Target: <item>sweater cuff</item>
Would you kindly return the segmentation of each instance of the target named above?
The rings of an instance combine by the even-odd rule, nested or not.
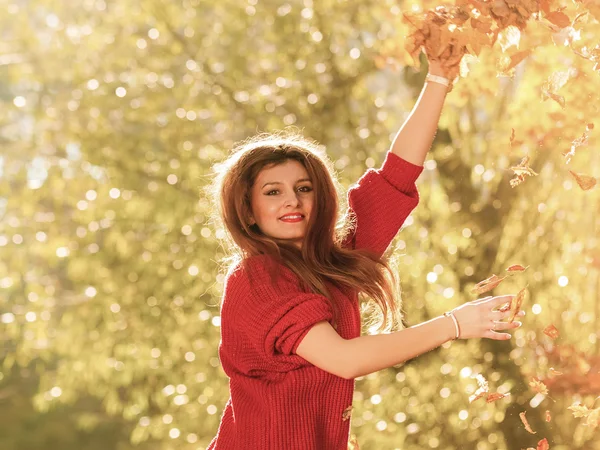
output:
[[[388,182],[401,191],[405,191],[410,190],[414,186],[417,179],[424,169],[423,166],[419,166],[409,162],[389,150],[382,166],[378,171]]]

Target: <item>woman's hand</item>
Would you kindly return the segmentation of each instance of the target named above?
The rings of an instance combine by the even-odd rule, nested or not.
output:
[[[466,51],[465,46],[460,47],[454,44],[450,44],[442,54],[437,58],[433,59],[428,57],[429,67],[428,72],[431,74],[448,78],[451,82],[455,80],[460,71],[460,63]]]
[[[511,338],[511,335],[507,333],[497,333],[501,331],[514,329],[522,326],[521,322],[515,321],[512,323],[502,321],[510,317],[510,310],[505,312],[498,311],[495,309],[511,301],[516,295],[504,295],[506,296],[488,297],[466,303],[452,310],[453,313],[458,323],[460,331],[459,339],[478,338],[486,338],[498,340],[506,340]],[[521,311],[518,316],[524,316],[526,311]]]

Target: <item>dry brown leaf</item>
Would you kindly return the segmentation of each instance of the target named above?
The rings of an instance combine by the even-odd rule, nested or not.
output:
[[[507,268],[506,271],[510,273],[519,272],[524,272],[530,266],[525,267],[521,265],[515,264],[517,265],[512,265]]]
[[[511,394],[507,393],[508,394],[502,394],[497,392],[495,393],[490,393],[487,397],[486,401],[488,402],[486,403],[491,403],[503,398],[507,397]]]
[[[591,189],[596,186],[597,181],[595,178],[587,175],[577,173],[569,170],[569,171],[576,181],[582,190],[586,191]]]
[[[521,309],[521,305],[524,299],[525,299],[526,291],[526,287],[519,291],[517,295],[513,298],[511,302],[511,306],[510,310],[511,312],[510,316],[508,320],[509,323],[513,323],[514,319]]]
[[[472,288],[471,292],[478,295],[490,291],[499,285],[506,277],[499,277],[494,274],[493,275],[484,280],[479,282]]]
[[[518,165],[510,168],[515,173],[515,178],[510,180],[510,184],[513,188],[520,184],[524,181],[526,176],[537,176],[538,174],[529,167],[529,156],[525,156]]]
[[[543,395],[548,395],[548,391],[546,386],[543,382],[536,380],[531,380],[533,381],[529,382],[529,386],[537,393],[539,393]]]
[[[537,445],[537,449],[535,450],[548,450],[550,449],[549,444],[546,438],[545,438],[541,440],[540,440]]]
[[[489,386],[487,380],[480,374],[479,373],[476,377],[477,382],[479,386],[475,393],[469,397],[469,403],[471,403],[488,394],[489,390]]]
[[[532,430],[525,416],[526,412],[521,412],[519,415],[523,424],[524,424],[525,429],[532,434],[536,434],[536,432]]]
[[[551,377],[563,375],[563,372],[558,371],[551,367],[548,372]]]
[[[553,11],[545,15],[546,19],[555,25],[561,28],[567,27],[571,25],[571,21],[569,17],[565,13],[557,11]]]
[[[558,338],[559,334],[559,332],[557,328],[552,324],[551,324],[544,328],[543,333],[550,337],[550,338],[554,339]]]

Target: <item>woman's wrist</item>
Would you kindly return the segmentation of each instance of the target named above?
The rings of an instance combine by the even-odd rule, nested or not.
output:
[[[446,341],[456,340],[460,337],[460,332],[458,324],[455,317],[452,311],[447,312],[441,317],[445,319],[446,328],[445,326],[445,336],[447,337]]]
[[[432,75],[448,78],[440,63],[436,61],[430,61],[429,64],[428,73]]]

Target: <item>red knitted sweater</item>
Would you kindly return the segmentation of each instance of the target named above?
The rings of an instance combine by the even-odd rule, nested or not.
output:
[[[270,281],[269,270],[275,262],[265,254],[247,259],[245,269],[240,264],[227,275],[221,311],[221,338],[219,353],[222,366],[229,379],[230,396],[224,408],[217,434],[207,450],[346,450],[348,446],[354,382],[331,374],[316,367],[295,353],[300,342],[314,324],[323,320],[332,321],[333,313],[325,297],[302,290],[298,279],[287,267],[276,267],[279,275],[275,285]],[[424,168],[408,162],[389,151],[380,170],[369,169],[348,192],[349,206],[356,215],[356,230],[345,244],[351,248],[367,248],[382,255],[418,201],[418,193],[414,183]],[[361,330],[357,292],[340,291],[333,283],[326,283],[336,305],[342,305],[337,331],[344,339],[359,338]]]

